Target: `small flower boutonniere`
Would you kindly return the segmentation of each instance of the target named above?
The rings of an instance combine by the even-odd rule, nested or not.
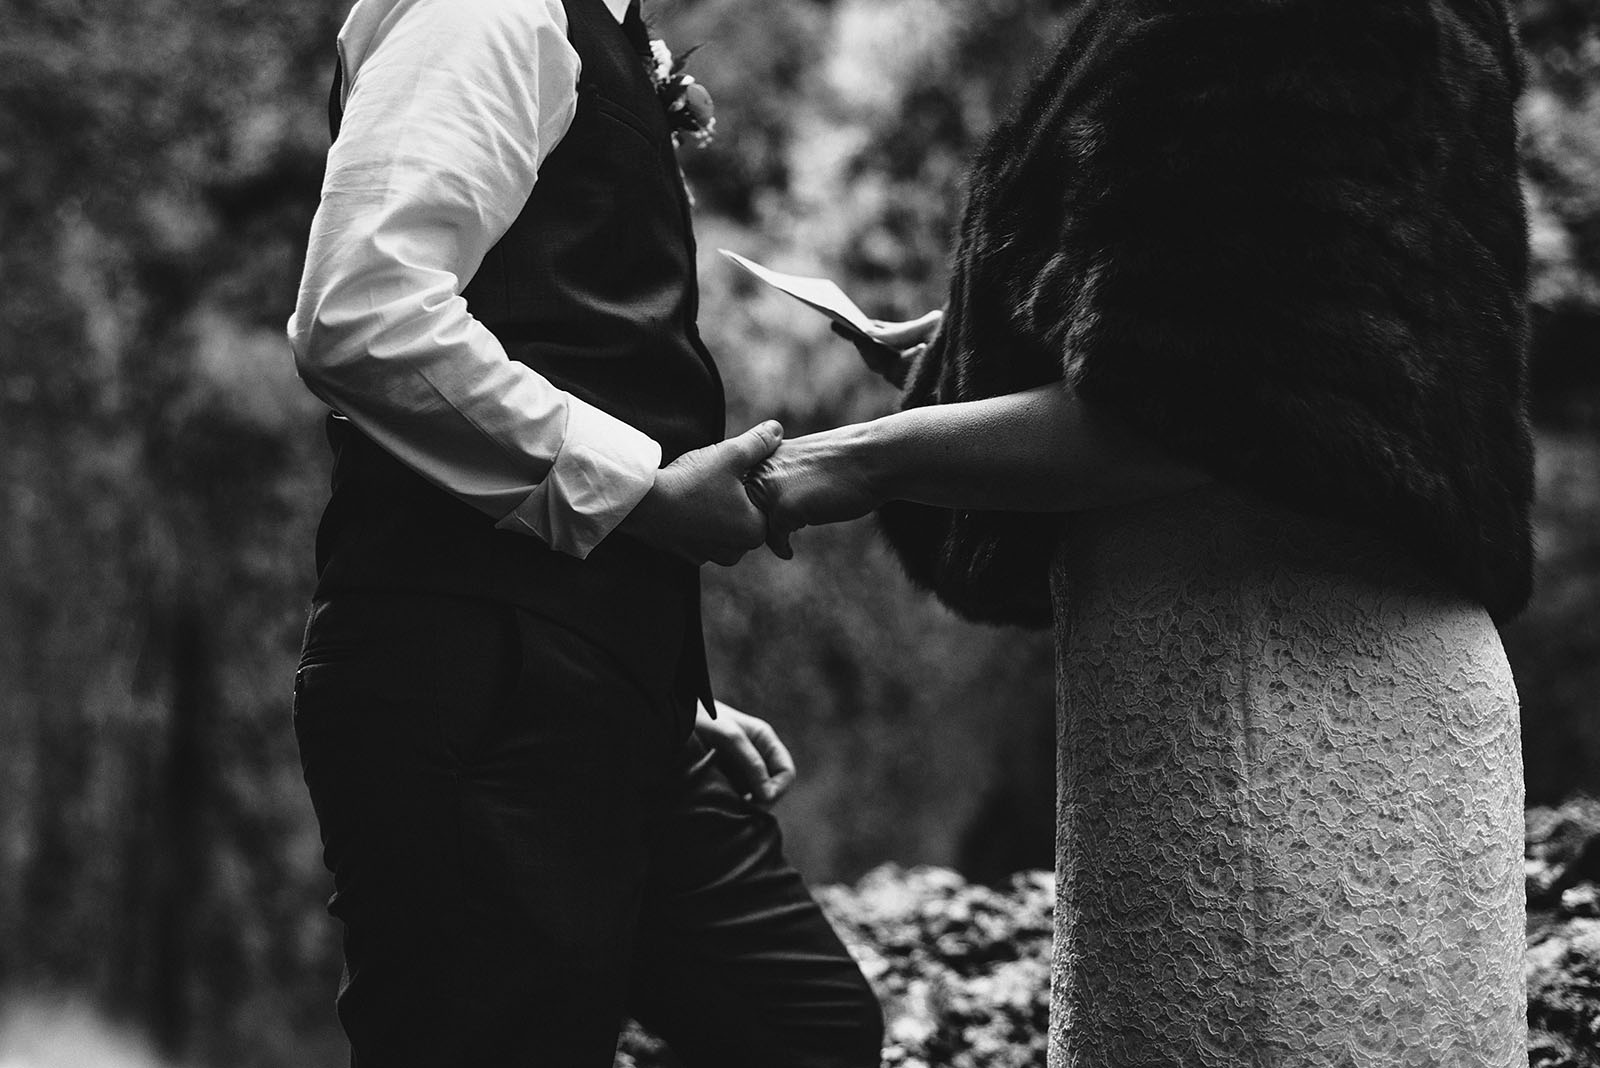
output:
[[[650,38],[650,54],[645,63],[658,97],[667,115],[675,141],[681,136],[687,136],[698,148],[708,146],[713,139],[716,122],[712,97],[709,91],[684,70],[686,61],[694,50],[690,50],[676,59],[664,41],[658,38]]]

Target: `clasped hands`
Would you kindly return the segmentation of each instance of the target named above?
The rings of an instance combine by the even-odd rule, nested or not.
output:
[[[655,484],[624,521],[621,530],[638,539],[691,561],[730,566],[764,543],[783,560],[792,558],[791,534],[804,527],[863,517],[886,498],[860,445],[860,428],[848,426],[785,441],[781,424],[771,419],[723,442],[685,454],[658,472]],[[935,311],[911,322],[874,324],[869,341],[853,340],[870,370],[896,385],[902,384],[908,367],[925,348],[940,326],[941,313]]]

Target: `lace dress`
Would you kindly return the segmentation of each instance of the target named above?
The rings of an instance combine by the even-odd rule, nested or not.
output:
[[[1373,536],[1289,513],[1227,491],[1206,490],[1183,497],[1076,517],[1053,566],[1059,669],[1058,907],[1050,1068],[1301,1066],[1526,1066],[1521,764],[1516,693],[1496,631],[1481,608],[1456,597]]]

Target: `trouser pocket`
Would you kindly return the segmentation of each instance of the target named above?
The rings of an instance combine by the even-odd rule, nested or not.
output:
[[[372,596],[320,602],[312,608],[295,682],[294,722],[302,747],[340,746],[354,754],[447,768],[469,763],[505,715],[522,681],[523,665],[513,607],[467,598]]]

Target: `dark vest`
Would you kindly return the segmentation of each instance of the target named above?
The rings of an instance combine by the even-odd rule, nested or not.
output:
[[[554,384],[645,432],[661,444],[665,462],[723,437],[724,405],[720,377],[696,330],[698,296],[689,208],[666,118],[637,49],[600,0],[565,0],[570,41],[582,61],[573,126],[542,165],[531,198],[463,292],[471,312],[495,334],[511,357],[539,371]],[[652,696],[704,692],[704,658],[699,629],[698,568],[613,533],[583,561],[551,550],[533,536],[495,530],[493,519],[420,478],[340,416],[331,416],[327,428],[335,456],[331,495],[317,537],[318,599],[357,593],[439,593],[509,601],[555,620],[601,646]]]

